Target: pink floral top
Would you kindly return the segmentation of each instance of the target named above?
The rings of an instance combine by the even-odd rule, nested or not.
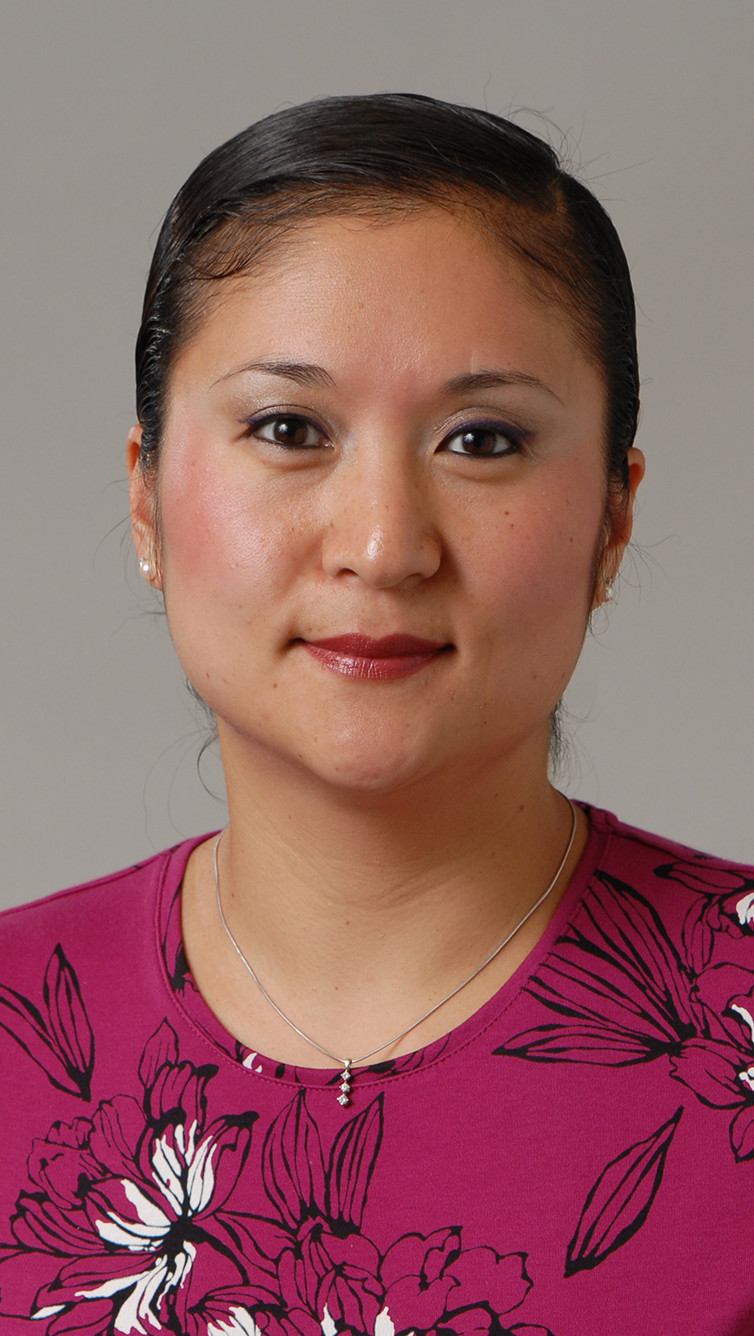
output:
[[[339,1104],[340,1074],[286,1067],[238,1045],[209,1013],[187,970],[180,939],[179,898],[182,873],[194,840],[129,870],[0,917],[0,1330],[4,1336],[167,1332],[201,1336],[669,1336],[744,1336],[754,1328],[754,873],[622,826],[609,814],[591,811],[592,836],[576,875],[542,941],[510,981],[467,1023],[421,1052],[356,1073],[350,1105]]]

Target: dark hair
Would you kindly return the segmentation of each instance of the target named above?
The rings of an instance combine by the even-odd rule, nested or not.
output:
[[[244,271],[294,228],[314,218],[349,211],[380,218],[426,205],[471,210],[482,225],[524,261],[530,282],[565,312],[585,351],[604,376],[607,393],[606,455],[609,488],[615,503],[626,497],[628,452],[637,427],[639,396],[634,299],[626,257],[612,222],[593,194],[564,169],[551,146],[512,122],[486,112],[414,94],[381,94],[328,98],[285,109],[254,124],[209,154],[191,175],[170,206],[159,235],[149,275],[136,351],[137,411],[143,430],[142,463],[146,469],[156,462],[170,371],[177,353],[197,326],[212,282]]]

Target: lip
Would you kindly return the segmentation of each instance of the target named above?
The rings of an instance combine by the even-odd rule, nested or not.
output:
[[[377,639],[357,633],[317,640],[304,640],[300,642],[307,651],[325,667],[342,675],[376,681],[396,680],[413,674],[430,665],[441,655],[452,649],[452,645],[407,634],[399,633]]]

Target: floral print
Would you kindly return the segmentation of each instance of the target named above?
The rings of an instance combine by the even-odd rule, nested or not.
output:
[[[655,868],[656,876],[679,883],[694,894],[684,920],[681,947],[677,949],[655,908],[636,889],[604,872],[597,872],[581,910],[526,987],[547,1013],[558,1017],[510,1037],[494,1052],[535,1062],[581,1063],[619,1067],[667,1059],[669,1076],[688,1088],[707,1107],[735,1110],[730,1126],[730,1145],[737,1161],[754,1157],[754,971],[736,966],[713,964],[715,934],[723,931],[738,938],[754,931],[754,881],[738,869],[726,869],[700,858],[693,863],[675,862]],[[632,1237],[645,1221],[661,1183],[670,1144],[684,1106],[672,1119],[644,1142],[619,1154],[601,1173],[586,1199],[566,1260],[566,1274],[595,1265]],[[736,995],[734,988],[749,983],[748,993]],[[641,1191],[630,1180],[639,1168]],[[616,1167],[631,1171],[616,1178]]]
[[[24,1313],[24,1295],[32,1299],[28,1313],[38,1320],[50,1318],[49,1332],[92,1331],[143,1332],[183,1329],[174,1322],[189,1276],[225,1265],[226,1244],[213,1231],[212,1221],[237,1182],[247,1155],[255,1114],[206,1122],[206,1086],[216,1070],[178,1062],[175,1034],[165,1023],[146,1047],[141,1067],[143,1101],[122,1095],[100,1105],[91,1119],[79,1118],[72,1124],[55,1123],[44,1141],[35,1141],[29,1161],[30,1190],[20,1194],[12,1224],[16,1247],[3,1247],[0,1264],[2,1312]]]
[[[103,1033],[90,1017],[89,974],[76,972],[68,939],[47,938],[39,974],[17,974],[15,988],[0,983],[0,1035],[59,1112],[28,1130],[26,1172],[14,1161],[13,1203],[0,1230],[0,1326],[52,1336],[153,1336],[164,1331],[190,1336],[565,1336],[582,1329],[580,1304],[595,1271],[612,1281],[638,1248],[646,1263],[650,1231],[701,1122],[707,1119],[718,1159],[743,1175],[754,1170],[754,876],[675,849],[652,860],[644,879],[620,876],[620,862],[602,861],[515,993],[472,1033],[477,1071],[500,1073],[496,1097],[514,1085],[531,1121],[517,1141],[517,1102],[511,1100],[499,1129],[494,1188],[484,1182],[484,1163],[447,1213],[434,1179],[409,1178],[421,1195],[414,1220],[403,1201],[393,1220],[390,1195],[395,1152],[406,1171],[402,1123],[416,1090],[437,1091],[437,1073],[457,1062],[453,1036],[424,1051],[373,1067],[353,1107],[341,1114],[326,1083],[269,1060],[225,1037],[196,991],[180,941],[179,900],[171,888],[155,914],[165,986],[122,1064],[122,1081],[102,1080]],[[535,1091],[558,1103],[552,1080],[575,1076],[579,1068],[589,1074],[579,1089],[635,1090],[634,1082],[653,1072],[651,1108],[634,1099],[628,1119],[607,1115],[574,1167],[564,1164],[565,1193],[542,1206],[556,1220],[557,1255],[544,1256],[525,1185],[523,1212],[506,1200],[506,1144],[527,1146],[535,1179],[540,1151],[558,1179],[558,1153],[542,1143],[563,1121],[536,1104]],[[445,1109],[438,1103],[433,1172],[437,1176]],[[521,1191],[529,1166],[521,1161],[510,1179]],[[162,1020],[169,991],[181,1004]],[[579,1323],[559,1326],[565,1311],[578,1312]],[[454,1147],[466,1132],[463,1122],[454,1124]],[[453,1175],[464,1178],[454,1155]]]
[[[383,1136],[382,1097],[345,1123],[326,1156],[302,1091],[271,1124],[262,1147],[262,1181],[270,1214],[256,1216],[234,1209],[233,1195],[245,1169],[257,1113],[207,1120],[207,1088],[218,1069],[179,1061],[176,1032],[164,1021],[145,1048],[139,1070],[143,1100],[123,1095],[99,1105],[92,1117],[53,1125],[46,1139],[35,1141],[29,1163],[30,1188],[19,1195],[12,1224],[14,1244],[0,1247],[0,1312],[45,1322],[48,1334],[188,1332],[189,1336],[367,1336],[465,1334],[543,1333],[545,1329],[503,1321],[522,1304],[531,1286],[522,1253],[500,1254],[491,1248],[466,1249],[460,1227],[404,1235],[383,1252],[361,1229],[368,1191]]]
[[[465,1249],[462,1228],[404,1235],[383,1253],[362,1229],[362,1220],[382,1138],[383,1102],[380,1096],[344,1125],[326,1157],[303,1092],[283,1112],[271,1126],[263,1151],[263,1181],[273,1211],[270,1219],[229,1214],[224,1218],[231,1237],[242,1246],[247,1262],[248,1285],[225,1294],[216,1290],[208,1300],[216,1323],[219,1317],[228,1324],[241,1304],[269,1336],[335,1336],[336,1332],[390,1336],[394,1333],[484,1333],[499,1336],[510,1329],[503,1320],[522,1304],[531,1286],[522,1254],[500,1255],[491,1248]],[[519,1323],[516,1332],[535,1330]]]
[[[94,1038],[82,1000],[77,977],[66,958],[62,947],[59,943],[50,957],[44,976],[42,1009],[20,993],[0,983],[0,1025],[10,1036],[45,1073],[53,1086],[85,1099],[89,1099],[91,1078],[94,1064]]]
[[[637,890],[599,871],[579,917],[558,940],[545,963],[527,984],[527,991],[558,1018],[511,1037],[494,1052],[538,1062],[560,1062],[623,1066],[668,1058],[670,1076],[688,1087],[707,1106],[737,1109],[731,1131],[731,1143],[737,1159],[754,1156],[754,972],[731,965],[695,971],[695,948],[686,931],[691,919],[739,935],[748,929],[749,883],[742,878],[732,896],[726,886],[721,897],[712,898],[700,870],[677,864],[658,868],[659,876],[670,877],[700,892],[699,900],[689,908],[684,927],[685,954],[676,949],[656,910]],[[748,982],[750,991],[739,997],[734,989]],[[714,881],[719,882],[720,871],[713,869]],[[703,951],[709,964],[712,952]]]
[[[567,1248],[565,1273],[567,1277],[583,1269],[593,1269],[633,1236],[645,1221],[663,1176],[667,1154],[683,1111],[681,1106],[669,1120],[650,1136],[620,1154],[606,1166],[591,1189],[582,1210],[575,1233]]]

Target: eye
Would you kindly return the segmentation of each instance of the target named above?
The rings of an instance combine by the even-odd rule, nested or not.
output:
[[[466,426],[446,438],[440,448],[445,451],[468,457],[493,458],[518,453],[524,440],[524,433],[509,426],[497,423],[479,423]]]
[[[306,418],[290,414],[277,414],[249,420],[249,435],[261,440],[278,446],[301,450],[316,449],[328,443],[326,434],[315,424]]]

